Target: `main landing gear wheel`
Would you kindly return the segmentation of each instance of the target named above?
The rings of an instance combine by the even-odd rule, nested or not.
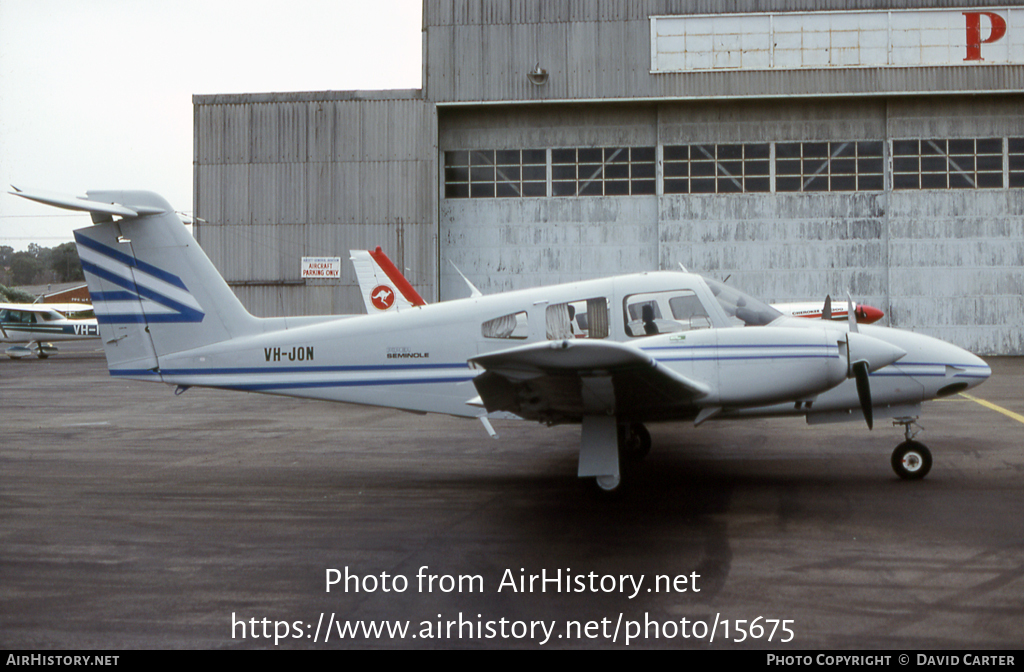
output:
[[[588,479],[591,490],[603,499],[616,498],[626,489],[631,488],[637,474],[640,464],[649,452],[651,447],[651,435],[642,423],[631,423],[621,422],[614,425],[618,470],[618,475],[602,475]]]
[[[621,493],[622,480],[621,476],[603,476],[595,477],[592,484],[599,494],[606,496]]]
[[[649,454],[652,445],[650,433],[642,423],[629,423],[631,424],[619,426],[622,432],[620,439],[620,451],[623,456],[633,461],[640,462]]]
[[[915,441],[908,440],[896,447],[892,455],[891,462],[893,469],[900,478],[907,480],[918,480],[924,478],[928,473],[932,465],[932,455],[926,446]]]

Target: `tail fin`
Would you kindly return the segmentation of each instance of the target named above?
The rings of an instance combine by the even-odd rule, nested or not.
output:
[[[374,251],[352,250],[350,252],[365,305],[368,314],[400,310],[427,304],[424,300],[382,250],[379,246]]]
[[[87,281],[111,375],[160,381],[160,357],[264,330],[259,320],[247,312],[164,198],[146,191],[90,191],[85,199],[45,193],[16,190],[16,195],[58,207],[90,212],[95,226],[73,232]]]

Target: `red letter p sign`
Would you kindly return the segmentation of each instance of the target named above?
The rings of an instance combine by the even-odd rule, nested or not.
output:
[[[965,61],[980,61],[984,60],[981,55],[981,45],[996,42],[1006,34],[1006,21],[999,15],[992,12],[963,12],[966,19],[966,36],[967,40]],[[987,16],[991,22],[991,31],[987,38],[981,39],[981,16]]]

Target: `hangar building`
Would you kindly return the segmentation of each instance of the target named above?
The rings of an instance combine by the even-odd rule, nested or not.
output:
[[[428,301],[469,295],[449,260],[485,293],[636,271],[684,267],[722,279],[772,302],[846,296],[883,308],[889,324],[928,333],[982,354],[1024,354],[1024,10],[988,1],[898,0],[764,0],[756,3],[697,0],[424,0],[422,90],[195,95],[194,187],[197,239],[249,309],[258,315],[364,312],[347,251],[382,246]],[[342,257],[340,277],[302,278],[301,257]]]

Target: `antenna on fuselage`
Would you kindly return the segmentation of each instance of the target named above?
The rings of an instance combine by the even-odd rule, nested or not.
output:
[[[462,278],[471,290],[470,298],[476,297],[483,296],[483,294],[461,271],[450,259],[448,261],[456,271]]]

